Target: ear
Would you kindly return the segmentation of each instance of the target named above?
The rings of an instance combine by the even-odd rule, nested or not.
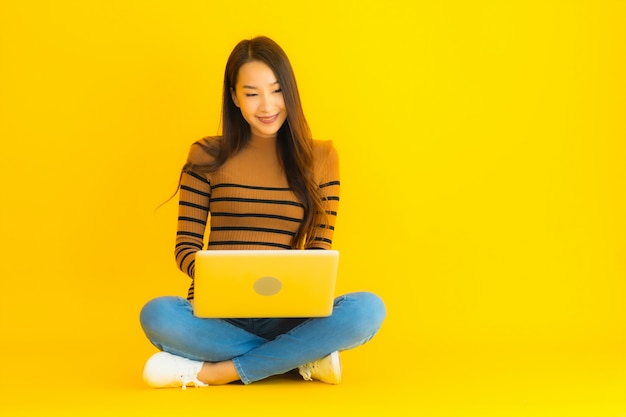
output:
[[[235,90],[232,87],[230,90],[232,99],[236,107],[240,107],[238,100],[236,96]]]

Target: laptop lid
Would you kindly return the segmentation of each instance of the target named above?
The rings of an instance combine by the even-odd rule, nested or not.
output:
[[[338,251],[332,250],[203,250],[196,253],[195,259],[194,314],[199,317],[214,318],[259,318],[282,317],[321,317],[328,316],[332,313],[339,256]]]

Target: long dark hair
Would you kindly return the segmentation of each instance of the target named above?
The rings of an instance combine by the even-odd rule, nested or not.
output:
[[[235,88],[240,67],[248,62],[259,61],[271,68],[281,88],[287,112],[287,119],[277,133],[277,151],[290,187],[304,208],[303,220],[291,243],[293,248],[302,248],[313,236],[316,225],[325,223],[321,221],[325,216],[320,193],[314,178],[313,167],[313,143],[310,129],[303,112],[295,76],[287,55],[277,43],[267,37],[261,36],[239,42],[229,56],[224,73],[222,112],[222,137],[217,141],[200,141],[196,143],[214,158],[209,164],[198,166],[188,161],[183,168],[183,172],[193,171],[203,173],[211,172],[219,168],[228,159],[246,146],[250,137],[250,127],[233,101],[231,91]]]

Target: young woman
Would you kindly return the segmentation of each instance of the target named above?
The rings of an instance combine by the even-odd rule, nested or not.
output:
[[[192,280],[187,297],[159,297],[148,302],[141,311],[140,320],[147,337],[161,351],[150,358],[144,367],[144,380],[149,386],[156,387],[217,385],[241,380],[245,384],[297,369],[306,381],[313,379],[336,384],[342,380],[338,351],[354,348],[366,342],[376,334],[385,316],[385,305],[375,294],[364,292],[347,294],[336,298],[331,317],[296,319],[208,319],[195,317],[192,310],[194,294],[194,254],[203,248],[204,235],[209,225],[208,249],[234,249],[239,250],[272,249],[281,250],[330,249],[339,200],[339,179],[338,158],[331,142],[313,140],[302,110],[295,78],[287,56],[275,42],[264,36],[237,43],[226,64],[223,94],[222,136],[202,139],[192,145],[179,183],[179,213],[175,255],[178,265]]]

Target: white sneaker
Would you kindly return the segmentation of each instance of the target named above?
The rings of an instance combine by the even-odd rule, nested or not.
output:
[[[147,362],[144,368],[143,375],[144,382],[149,386],[154,388],[181,387],[185,390],[188,385],[193,385],[197,387],[208,386],[197,379],[197,375],[203,366],[203,362],[192,360],[165,352],[158,352],[151,357]]]
[[[330,384],[339,384],[341,381],[341,367],[339,357],[339,352],[335,351],[327,356],[316,361],[308,363],[299,367],[298,370],[303,379],[308,381],[312,380],[316,380]]]

